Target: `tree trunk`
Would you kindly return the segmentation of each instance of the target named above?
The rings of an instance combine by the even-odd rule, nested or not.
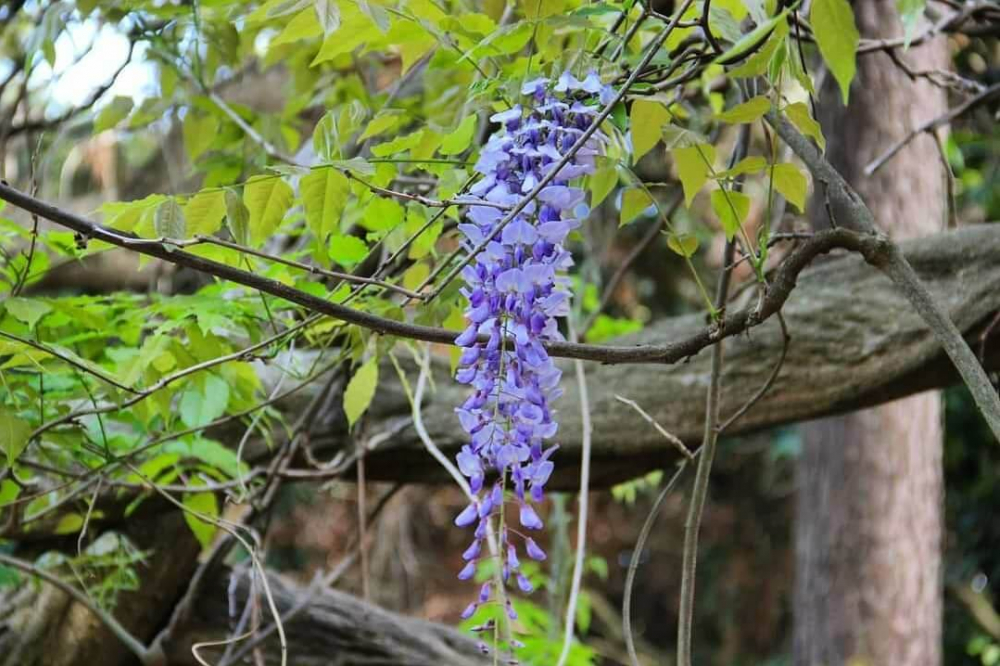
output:
[[[851,664],[937,666],[941,660],[941,507],[943,497],[941,399],[938,393],[926,393],[849,415],[816,421],[804,427],[804,449],[798,464],[798,510],[796,536],[797,577],[795,598],[794,663],[806,666]],[[915,84],[884,54],[860,57],[848,108],[843,107],[831,76],[823,90],[821,123],[829,140],[829,159],[863,197],[883,229],[897,240],[940,231],[947,219],[943,169],[933,136],[921,135],[873,176],[865,177],[863,167],[920,122],[941,114],[948,107],[945,92],[924,82]],[[893,0],[864,0],[854,3],[858,27],[864,37],[885,37],[898,33],[900,25]],[[901,56],[916,70],[945,68],[948,58],[945,40],[936,40]],[[816,197],[811,210],[814,223],[828,224],[823,202]]]

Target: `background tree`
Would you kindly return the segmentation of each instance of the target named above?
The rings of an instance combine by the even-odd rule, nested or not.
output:
[[[940,395],[930,392],[850,415],[826,419],[806,426],[798,473],[797,562],[795,662],[800,664],[849,663],[853,660],[876,664],[902,663],[935,665],[941,663],[943,480],[942,468],[943,420]],[[821,97],[819,118],[829,142],[827,156],[871,207],[882,229],[897,239],[939,232],[948,222],[947,177],[935,134],[924,134],[907,144],[893,160],[871,174],[865,168],[890,145],[904,139],[908,131],[947,112],[947,89],[924,78],[915,79],[883,53],[876,53],[860,59],[848,106],[840,105],[835,81],[830,80]],[[854,5],[859,32],[866,37],[895,37],[904,34],[894,2],[861,2]],[[898,56],[911,71],[946,73],[949,66],[946,39],[937,37]],[[818,228],[829,225],[821,198],[813,197],[810,217]]]

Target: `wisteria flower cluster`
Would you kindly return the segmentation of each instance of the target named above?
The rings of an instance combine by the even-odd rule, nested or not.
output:
[[[463,348],[456,379],[472,388],[469,397],[456,411],[469,440],[456,459],[477,498],[454,521],[460,526],[477,525],[472,543],[462,556],[467,563],[458,578],[471,579],[484,552],[484,543],[492,518],[498,515],[500,582],[485,582],[477,599],[463,611],[463,620],[494,597],[496,584],[508,585],[512,577],[521,591],[530,592],[533,586],[521,570],[515,534],[529,559],[544,560],[547,555],[532,538],[505,522],[505,506],[516,507],[521,529],[533,531],[544,527],[535,507],[554,468],[550,457],[557,446],[544,446],[558,431],[551,404],[560,395],[560,374],[542,343],[562,339],[556,318],[568,314],[570,296],[565,271],[574,263],[563,242],[589,212],[583,190],[568,183],[595,170],[595,157],[602,153],[606,137],[596,131],[538,194],[516,217],[504,225],[505,211],[494,206],[469,206],[466,223],[458,225],[470,250],[488,240],[487,245],[463,271],[468,326],[455,341]],[[599,110],[586,102],[609,97],[610,91],[593,72],[580,81],[567,71],[554,83],[542,77],[524,84],[521,91],[527,101],[490,118],[503,126],[487,143],[474,169],[483,177],[469,190],[476,200],[514,206],[553,170],[590,126]],[[507,616],[517,619],[509,600],[505,600]]]

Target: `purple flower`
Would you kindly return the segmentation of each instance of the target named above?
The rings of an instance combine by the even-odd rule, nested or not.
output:
[[[568,280],[564,273],[574,262],[562,243],[588,213],[585,191],[572,180],[595,172],[595,157],[602,154],[608,139],[598,131],[553,175],[553,170],[596,118],[596,108],[587,104],[595,95],[608,96],[609,90],[592,70],[581,80],[566,71],[554,83],[542,77],[522,85],[523,104],[490,116],[501,127],[484,145],[474,169],[482,177],[461,200],[468,208],[459,229],[468,250],[490,241],[462,272],[468,327],[457,336],[456,344],[463,348],[455,380],[470,387],[470,397],[455,411],[468,438],[456,460],[477,498],[455,520],[462,527],[476,523],[475,540],[462,555],[467,563],[458,577],[471,578],[491,521],[508,503],[517,505],[520,524],[530,531],[544,527],[535,506],[544,499],[544,488],[554,468],[548,459],[555,447],[547,444],[558,430],[551,405],[559,396],[561,373],[545,349],[544,342],[562,340],[556,319],[569,313]],[[513,573],[519,590],[530,592],[533,586],[521,573],[512,531],[501,525],[498,543],[503,586]],[[543,178],[553,178],[509,223],[503,210],[476,204],[487,201],[515,207]],[[527,556],[538,562],[547,556],[531,538],[522,537]],[[481,588],[478,603],[487,603],[493,591],[489,582]],[[489,488],[484,487],[487,474],[498,478]],[[506,610],[512,619],[517,617],[508,601]]]

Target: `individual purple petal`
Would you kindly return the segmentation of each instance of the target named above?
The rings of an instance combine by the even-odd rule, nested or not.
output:
[[[481,540],[475,539],[469,547],[464,551],[462,556],[464,560],[470,562],[475,559],[478,558],[481,552]]]
[[[519,515],[521,525],[528,529],[540,529],[543,527],[543,523],[534,510],[528,503],[521,503]]]
[[[531,593],[534,589],[533,585],[530,582],[524,575],[519,573],[516,577],[517,583],[522,592],[527,593]]]
[[[459,527],[466,527],[472,524],[478,518],[478,511],[475,503],[470,503],[455,519],[455,525]]]
[[[536,561],[543,561],[547,558],[546,554],[531,537],[525,539],[525,548],[527,553],[530,558]]]
[[[476,567],[476,563],[473,561],[469,561],[458,574],[458,578],[461,580],[467,580],[473,577],[475,573]]]
[[[462,620],[467,620],[473,616],[478,607],[478,603],[470,603],[463,611],[460,616]]]

